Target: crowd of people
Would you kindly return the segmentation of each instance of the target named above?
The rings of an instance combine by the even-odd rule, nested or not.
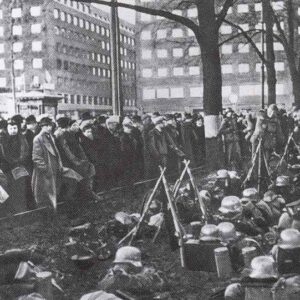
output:
[[[1,186],[8,195],[2,199],[1,215],[14,214],[38,206],[51,205],[55,209],[59,200],[74,201],[75,197],[81,201],[85,199],[99,200],[98,192],[108,190],[116,186],[130,186],[137,180],[155,178],[159,171],[158,164],[167,167],[169,173],[178,173],[180,169],[180,162],[183,157],[190,158],[192,166],[198,166],[204,163],[205,157],[205,145],[203,119],[200,115],[185,114],[183,121],[181,116],[168,114],[163,116],[158,113],[151,115],[146,114],[141,117],[137,115],[124,117],[122,121],[118,116],[111,116],[101,115],[93,117],[88,113],[83,113],[80,120],[73,120],[64,115],[57,115],[55,120],[49,116],[43,115],[39,116],[37,120],[33,114],[24,119],[21,115],[16,115],[9,119],[0,121],[0,152]]]

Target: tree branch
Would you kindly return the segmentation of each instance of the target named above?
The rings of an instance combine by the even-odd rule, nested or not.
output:
[[[217,18],[216,23],[218,28],[220,28],[220,27],[227,15],[228,11],[233,5],[234,0],[226,0],[223,6],[221,11],[220,12],[217,16]]]
[[[243,30],[240,26],[226,19],[224,19],[224,23],[228,24],[237,29],[241,31],[241,33],[252,46],[259,57],[266,65],[268,63],[264,56],[262,54],[260,50],[259,50],[254,42],[251,37],[248,36],[247,32]]]
[[[88,3],[94,3],[108,6],[113,7],[118,7],[125,8],[137,11],[138,12],[147,14],[155,16],[160,16],[173,21],[180,23],[185,26],[189,28],[196,34],[198,33],[198,27],[196,23],[195,23],[191,20],[185,17],[174,14],[170,12],[158,9],[131,4],[122,3],[118,2],[108,2],[104,0],[75,0],[73,1]]]
[[[228,38],[219,43],[218,45],[221,46],[226,43],[234,39],[239,37],[244,34],[241,32],[240,32],[236,34],[232,36],[231,36]],[[252,38],[256,35],[260,33],[261,32],[256,29],[251,29],[244,32],[247,33],[247,34],[251,32],[255,32],[254,33],[251,37]]]

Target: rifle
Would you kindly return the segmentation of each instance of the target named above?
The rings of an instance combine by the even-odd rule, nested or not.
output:
[[[138,232],[140,227],[146,216],[147,211],[148,211],[155,194],[160,184],[166,170],[166,168],[163,168],[163,170],[160,166],[161,170],[161,173],[157,181],[156,182],[155,186],[146,203],[143,209],[142,215],[141,216],[136,226],[123,238],[119,241],[118,245],[121,245],[130,235],[131,237],[129,244],[130,246],[132,242],[136,236]]]
[[[185,267],[184,248],[184,233],[183,228],[182,228],[178,219],[172,197],[170,193],[168,184],[166,179],[163,173],[163,170],[161,166],[160,169],[160,170],[162,174],[162,180],[165,190],[168,202],[171,212],[176,233],[177,233],[179,239],[180,255],[181,260],[181,264],[183,268]]]
[[[198,200],[199,204],[205,223],[207,223],[208,219],[208,214],[205,205],[201,196],[200,195],[199,190],[195,182],[194,177],[189,167],[187,167],[187,172],[188,174],[192,185],[195,193]],[[186,164],[188,163],[185,159],[184,162]]]
[[[187,169],[190,163],[190,161],[186,161],[188,162],[186,163],[184,168],[180,176],[175,183],[173,190],[173,198],[175,199],[177,195],[179,189],[182,181],[184,177],[186,172],[187,172]]]

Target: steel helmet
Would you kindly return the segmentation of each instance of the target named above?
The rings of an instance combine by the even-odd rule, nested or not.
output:
[[[225,242],[235,239],[237,236],[236,230],[234,224],[233,224],[229,222],[222,222],[216,227],[218,227],[219,233],[222,241],[226,241]]]
[[[214,241],[219,240],[219,231],[217,226],[213,224],[207,224],[202,227],[200,235],[200,241]]]
[[[250,200],[254,200],[254,201],[258,200],[258,192],[256,188],[248,188],[244,190],[242,194],[243,198],[248,198]]]
[[[120,263],[127,263],[131,264],[136,267],[142,267],[141,256],[141,252],[138,248],[130,246],[126,246],[119,248],[116,253],[114,262],[115,264]]]
[[[227,170],[223,169],[219,170],[217,172],[217,178],[220,179],[225,179],[229,178],[229,175]]]
[[[289,176],[278,176],[276,179],[276,183],[275,183],[277,187],[289,186],[290,185],[290,181]]]
[[[252,270],[249,276],[252,278],[257,279],[277,278],[279,276],[278,275],[275,269],[275,263],[274,259],[270,256],[256,256],[258,257],[253,258],[251,262],[251,268]]]
[[[242,210],[242,208],[241,203],[239,198],[235,196],[228,196],[224,197],[221,203],[221,207],[219,209],[220,212],[225,214],[235,212],[241,212]]]
[[[281,240],[280,247],[286,249],[292,249],[300,247],[300,232],[296,229],[292,228],[288,228],[288,229],[283,230],[280,235]]]

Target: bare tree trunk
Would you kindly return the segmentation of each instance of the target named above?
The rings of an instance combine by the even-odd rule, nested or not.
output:
[[[263,10],[263,21],[266,27],[266,61],[267,75],[268,97],[268,105],[276,103],[276,86],[277,78],[276,80],[275,61],[274,45],[273,34],[273,27],[274,23],[271,4],[269,0],[262,0]]]
[[[220,125],[220,114],[222,111],[222,82],[221,67],[218,40],[218,29],[215,19],[214,4],[214,0],[203,0],[198,2],[198,10],[199,32],[196,37],[200,46],[201,51],[201,55],[203,78],[203,105],[205,116],[204,120],[205,124],[206,150],[209,154],[207,158],[207,164],[210,169],[216,169],[222,167],[224,163],[222,156],[222,147],[220,139],[218,137],[218,132]]]

